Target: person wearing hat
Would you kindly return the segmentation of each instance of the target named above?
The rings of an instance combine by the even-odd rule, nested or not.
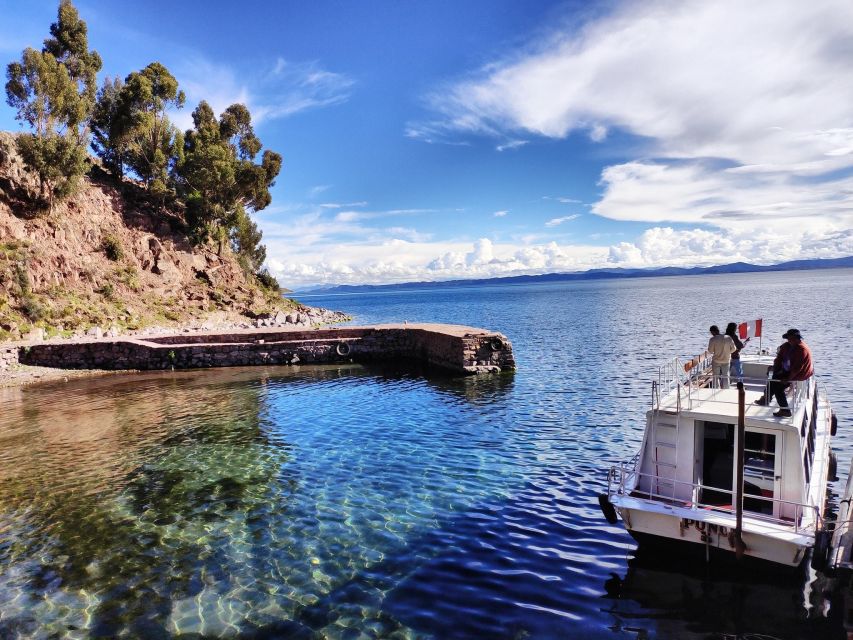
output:
[[[767,393],[756,400],[756,404],[765,406],[769,404],[768,395],[774,395],[780,408],[773,415],[777,417],[788,417],[792,415],[788,405],[785,390],[791,382],[807,380],[814,374],[810,350],[803,340],[800,332],[796,329],[789,329],[782,337],[787,341],[779,349],[773,365],[773,378],[768,383]]]

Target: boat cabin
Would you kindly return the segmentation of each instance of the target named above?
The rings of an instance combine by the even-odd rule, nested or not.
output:
[[[687,376],[672,366],[670,371],[662,370],[661,377],[653,387],[652,409],[647,412],[647,425],[643,444],[636,461],[636,482],[630,495],[674,505],[732,512],[737,471],[735,463],[739,400],[735,379],[727,389],[715,383],[709,361],[696,362]],[[766,355],[744,356],[745,423],[743,478],[745,515],[805,525],[817,516],[812,507],[821,496],[811,496],[811,472],[816,465],[825,470],[824,461],[816,461],[817,391],[814,379],[792,383],[787,392],[791,417],[777,417],[772,414],[779,409],[772,400],[768,407],[754,403],[766,393],[767,374],[774,358]]]

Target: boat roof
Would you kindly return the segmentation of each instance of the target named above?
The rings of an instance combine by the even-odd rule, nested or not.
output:
[[[738,390],[733,387],[726,389],[705,388],[693,389],[691,396],[691,405],[685,408],[683,395],[680,411],[680,416],[706,421],[729,423],[736,423],[738,418]],[[776,417],[772,414],[779,409],[774,403],[770,407],[754,404],[762,396],[763,386],[756,389],[749,388],[745,389],[745,424],[749,426],[798,432],[802,419],[803,406],[791,405],[792,417]],[[659,410],[664,413],[675,415],[678,411],[677,392],[673,392],[661,399]]]

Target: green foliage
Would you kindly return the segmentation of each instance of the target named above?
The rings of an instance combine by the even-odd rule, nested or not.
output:
[[[86,169],[87,157],[85,148],[80,145],[73,133],[58,134],[50,133],[42,137],[31,134],[20,134],[17,139],[18,150],[25,163],[39,175],[42,197],[46,203],[51,204],[56,200],[60,201],[76,192]]]
[[[140,177],[151,192],[157,195],[164,195],[168,188],[169,173],[177,159],[177,143],[183,143],[182,137],[166,115],[166,110],[170,108],[181,108],[185,100],[184,92],[179,90],[177,81],[160,62],[153,62],[141,71],[132,73],[127,77],[120,95],[121,116],[125,124],[124,134],[128,144],[128,167]]]
[[[45,317],[46,311],[33,294],[30,287],[28,271],[24,263],[20,262],[15,264],[14,268],[15,282],[18,286],[20,299],[20,310],[23,315],[32,322],[37,322]]]
[[[18,136],[17,143],[24,162],[39,175],[42,200],[50,204],[73,193],[86,169],[87,159],[85,148],[91,131],[93,148],[107,169],[122,178],[127,171],[141,180],[150,194],[164,206],[167,197],[180,197],[191,237],[198,242],[218,241],[220,253],[229,243],[247,273],[257,273],[267,256],[260,231],[248,215],[266,208],[271,202],[270,190],[283,165],[281,155],[265,149],[253,129],[249,109],[243,104],[232,104],[217,118],[209,105],[203,100],[193,112],[193,128],[182,134],[167,117],[168,110],[182,108],[186,98],[173,75],[158,61],[121,79],[106,79],[98,91],[95,78],[103,63],[98,53],[88,48],[88,29],[71,0],[61,0],[57,18],[41,51],[27,47],[19,61],[8,64],[6,90],[8,104],[17,110],[16,118],[30,126],[34,132]],[[121,245],[106,240],[103,249],[111,260],[122,260]]]
[[[22,313],[32,322],[37,322],[43,319],[46,315],[46,311],[43,305],[41,305],[35,297],[31,295],[28,295],[22,298],[21,309]]]
[[[113,261],[119,261],[125,256],[119,239],[115,236],[111,234],[103,236],[101,247],[107,258]]]
[[[130,265],[126,265],[115,272],[116,279],[133,291],[138,291],[140,288],[139,274],[136,268]]]
[[[266,258],[266,248],[261,243],[262,233],[257,227],[256,223],[251,220],[243,207],[238,205],[231,223],[231,231],[230,238],[232,247],[243,267],[248,273],[255,273],[259,271]]]
[[[15,282],[18,285],[20,297],[24,297],[30,295],[30,286],[27,267],[23,263],[19,262],[14,265]]]
[[[282,156],[269,150],[265,151],[259,165],[254,161],[262,146],[251,125],[251,117],[247,108],[241,104],[230,105],[217,121],[210,106],[203,100],[193,113],[194,128],[186,133],[184,144],[184,159],[177,167],[179,183],[186,199],[188,223],[196,229],[209,222],[232,230],[235,221],[240,220],[240,209],[261,210],[271,202],[269,191],[281,168]]]
[[[83,124],[91,114],[95,102],[96,76],[102,65],[102,60],[96,51],[89,51],[88,44],[87,25],[80,18],[77,10],[70,0],[61,0],[58,12],[58,21],[50,26],[51,38],[45,39],[43,51],[52,56],[67,69],[70,78],[74,84],[78,99],[75,105],[77,112],[73,121],[78,124]],[[85,132],[81,131],[79,140],[85,147]]]
[[[169,120],[165,112],[171,108],[181,108],[185,100],[184,92],[179,89],[177,81],[161,63],[153,62],[140,71],[129,74],[125,80],[106,80],[99,92],[92,120],[94,139],[93,148],[108,167],[118,175],[123,175],[125,166],[142,180],[149,192],[162,199],[170,190],[171,175],[182,158],[184,137]]]
[[[58,20],[50,28],[52,37],[47,39],[41,52],[31,48],[25,49],[19,62],[8,64],[6,89],[7,103],[17,111],[16,119],[31,126],[35,133],[18,136],[18,147],[25,163],[39,175],[42,198],[52,204],[55,198],[61,199],[73,193],[86,167],[86,151],[87,123],[94,104],[94,85],[97,72],[102,65],[98,53],[88,51],[87,28],[69,0],[62,0],[59,9]]]
[[[277,280],[266,268],[256,273],[256,276],[261,286],[270,293],[281,294],[281,286]]]
[[[102,87],[98,92],[90,124],[92,136],[92,148],[102,160],[106,168],[119,177],[124,176],[124,166],[127,160],[127,150],[128,144],[120,99],[124,84],[120,78],[106,78]]]
[[[114,300],[115,294],[114,285],[113,287],[112,283],[107,282],[97,289],[97,293],[101,294],[105,299],[110,300]]]

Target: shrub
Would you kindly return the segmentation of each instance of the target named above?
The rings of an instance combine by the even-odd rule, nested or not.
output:
[[[97,291],[99,293],[107,300],[113,300],[114,296],[114,288],[112,283],[107,282],[100,287]]]
[[[130,289],[137,292],[140,288],[139,274],[135,267],[128,265],[117,270],[115,274],[116,278]]]
[[[270,292],[279,294],[281,291],[281,287],[277,279],[265,269],[255,274],[262,288]]]
[[[20,291],[20,295],[25,298],[30,296],[30,284],[26,266],[20,262],[14,265],[16,283],[17,283]]]
[[[113,261],[118,261],[122,259],[124,255],[120,241],[115,235],[105,235],[102,241],[102,248],[107,258]]]
[[[32,322],[37,322],[45,317],[46,313],[44,306],[40,304],[36,298],[28,294],[23,297],[22,302],[21,309],[24,315]]]

